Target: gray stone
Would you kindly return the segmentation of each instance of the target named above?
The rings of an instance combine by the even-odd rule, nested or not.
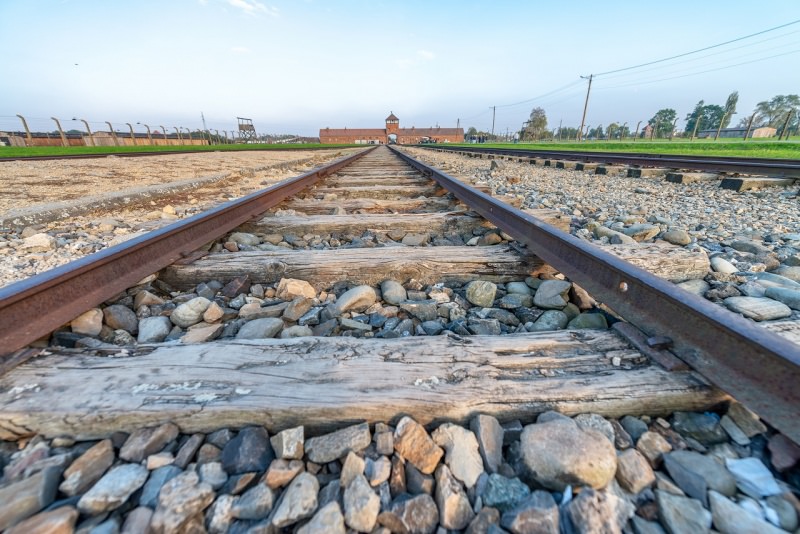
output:
[[[767,467],[757,458],[751,457],[737,460],[731,459],[726,459],[726,466],[735,479],[738,489],[750,497],[757,499],[782,493],[781,489]]]
[[[792,312],[790,307],[785,304],[769,298],[749,297],[729,297],[724,299],[723,303],[727,308],[736,313],[740,313],[746,317],[750,318],[757,321],[767,321],[790,317]]]
[[[623,489],[633,494],[637,494],[646,488],[651,486],[655,481],[655,475],[647,460],[641,453],[634,449],[627,449],[619,454],[617,460],[618,464],[615,476],[617,481]]]
[[[295,325],[286,328],[282,330],[279,337],[283,339],[295,338],[312,336],[313,332],[311,328],[307,326]]]
[[[435,500],[439,510],[439,520],[442,527],[456,530],[466,528],[474,516],[470,503],[461,485],[452,475],[446,465],[439,465],[435,473],[436,486],[435,491]]]
[[[119,457],[130,462],[139,463],[148,456],[159,452],[170,442],[177,438],[179,431],[178,427],[172,423],[166,423],[157,427],[149,427],[136,430],[129,436],[120,450]]]
[[[300,426],[284,430],[275,435],[270,438],[270,442],[276,457],[286,459],[302,459],[304,452],[304,427]]]
[[[573,418],[574,422],[583,430],[590,429],[597,431],[607,437],[612,444],[615,442],[615,433],[614,428],[610,422],[601,415],[592,413],[587,413],[585,414],[579,414]]]
[[[731,417],[724,415],[721,419],[720,424],[731,439],[733,441],[739,445],[745,446],[750,444],[751,441],[745,434],[736,424]]]
[[[771,252],[770,249],[759,243],[755,241],[747,240],[733,240],[730,245],[733,249],[740,251],[758,255],[761,254],[767,254]]]
[[[261,318],[246,322],[239,330],[236,335],[236,339],[263,339],[275,337],[284,327],[284,322],[278,318]]]
[[[568,323],[567,328],[572,330],[579,329],[586,329],[605,330],[609,328],[605,316],[600,313],[594,313],[588,312],[586,313],[582,313],[573,319]]]
[[[439,515],[435,500],[429,495],[424,494],[406,499],[398,499],[385,511],[378,516],[378,522],[393,532],[402,532],[410,534],[428,534],[434,532],[439,522]]]
[[[559,310],[546,310],[531,326],[527,327],[528,331],[533,332],[559,330],[566,328],[569,321],[568,316],[563,312]]]
[[[794,310],[800,310],[800,290],[781,287],[768,287],[765,292],[765,296],[782,303]]]
[[[677,286],[698,296],[703,297],[708,290],[710,289],[710,285],[702,279],[697,279],[693,280],[689,280],[676,284]]]
[[[718,492],[711,490],[708,496],[710,503],[711,512],[713,519],[713,523],[717,530],[726,534],[751,534],[755,533],[764,534],[778,534],[786,532],[753,515]]]
[[[366,285],[361,285],[353,288],[347,291],[338,298],[333,306],[333,310],[338,315],[348,311],[355,311],[359,312],[364,310],[376,302],[377,296],[373,288]]]
[[[49,505],[54,501],[57,491],[62,469],[58,467],[48,467],[38,473],[17,482],[12,483],[0,488],[0,532],[5,529],[35,514]]]
[[[259,520],[267,517],[272,509],[274,504],[274,494],[272,490],[264,484],[258,484],[244,492],[241,496],[233,505],[231,509],[232,517],[240,519],[251,520]]]
[[[174,465],[168,465],[152,471],[143,488],[139,500],[139,505],[155,508],[158,502],[159,493],[166,482],[181,474],[182,470]]]
[[[197,297],[177,306],[171,313],[170,318],[172,323],[182,328],[186,328],[202,321],[204,312],[207,310],[212,301],[203,297]]]
[[[363,475],[357,475],[351,482],[345,490],[343,499],[344,507],[344,516],[346,525],[355,530],[361,532],[370,532],[375,526],[380,508],[380,499],[370,486]]]
[[[724,258],[720,256],[715,256],[710,258],[710,265],[713,271],[720,273],[727,274],[732,274],[738,272],[738,268]]]
[[[373,460],[370,458],[366,458],[365,462],[364,475],[372,487],[376,487],[389,479],[391,468],[391,462],[386,456],[380,456],[377,460]]]
[[[319,324],[320,313],[325,308],[319,307],[313,307],[301,317],[298,320],[298,324],[302,326],[315,326]]]
[[[698,441],[705,446],[709,446],[727,441],[727,435],[721,427],[719,423],[719,418],[714,414],[708,413],[686,412],[675,412],[673,418],[673,429],[685,437],[689,437]]]
[[[796,282],[800,283],[800,266],[794,266],[782,265],[782,266],[774,270],[773,273],[784,277]]]
[[[435,470],[444,451],[434,443],[422,425],[418,423],[408,416],[401,418],[395,429],[394,442],[395,449],[399,454],[423,473],[430,474]]]
[[[281,497],[280,503],[271,518],[271,523],[279,529],[293,524],[312,515],[316,511],[318,502],[319,483],[316,477],[309,473],[300,473],[292,482]]]
[[[580,492],[567,506],[567,515],[575,532],[584,533],[596,533],[621,534],[629,519],[634,516],[635,508],[630,502],[617,496],[607,489],[603,491],[596,491],[592,489],[587,489]]]
[[[509,282],[505,284],[506,293],[511,294],[516,294],[527,295],[532,296],[533,292],[529,286],[524,282]]]
[[[767,505],[778,517],[777,525],[787,531],[792,532],[797,530],[799,523],[798,512],[792,503],[783,495],[769,496],[766,500]]]
[[[346,318],[339,319],[339,324],[340,328],[347,330],[355,330],[364,332],[368,332],[372,331],[372,326],[368,324],[358,321]]]
[[[262,241],[257,236],[249,233],[239,232],[234,232],[228,237],[228,241],[237,243],[238,244],[252,246],[259,245]]]
[[[187,471],[166,482],[162,488],[158,498],[158,504],[150,524],[152,529],[156,532],[180,532],[190,528],[199,514],[214,501],[214,492],[208,484],[200,483],[198,476],[195,472]]]
[[[432,336],[438,335],[444,330],[444,326],[438,321],[424,321],[421,325],[426,334]]]
[[[110,438],[99,442],[86,451],[68,467],[63,476],[64,480],[59,486],[59,490],[66,495],[73,496],[84,493],[90,487],[97,482],[112,464],[115,458],[114,449]]]
[[[57,248],[57,242],[56,238],[45,233],[37,233],[24,238],[20,248],[28,253],[47,252]]]
[[[78,502],[78,509],[83,513],[90,515],[96,515],[113,510],[124,504],[133,493],[145,484],[149,473],[145,467],[137,464],[123,464],[113,468],[100,479],[88,492],[84,494]]]
[[[604,435],[591,429],[581,430],[572,419],[557,419],[548,422],[529,425],[524,428],[521,438],[521,444],[523,461],[531,476],[544,487],[556,491],[563,491],[568,485],[581,484],[601,489],[614,477],[617,467],[617,461],[614,447]]]
[[[545,491],[537,490],[525,501],[513,509],[502,514],[501,525],[514,534],[532,533],[543,534],[559,534],[559,517],[558,508],[551,494]]]
[[[544,280],[534,294],[534,305],[543,309],[553,309],[560,310],[564,308],[569,301],[568,294],[571,287],[571,283],[563,280]]]
[[[647,425],[639,418],[627,415],[620,420],[621,425],[634,441],[635,443],[639,438],[643,434],[648,431]]]
[[[420,494],[424,493],[429,494],[433,494],[434,484],[434,480],[433,476],[421,472],[413,465],[409,463],[405,465],[405,480],[408,493],[413,494]]]
[[[231,475],[257,471],[265,471],[275,457],[270,443],[267,431],[262,426],[243,428],[235,438],[231,440],[224,446],[221,457],[221,462],[225,471]]]
[[[236,499],[234,496],[224,494],[217,497],[209,509],[206,515],[206,525],[209,534],[224,534],[229,532],[233,518],[231,511],[233,504]]]
[[[426,233],[417,234],[409,233],[402,238],[402,244],[408,246],[419,246],[427,244],[430,240],[430,235]]]
[[[497,473],[502,463],[502,451],[504,432],[497,419],[489,415],[479,414],[471,419],[470,424],[470,429],[475,435],[478,441],[479,451],[483,461],[485,469],[490,473]]]
[[[646,241],[655,237],[660,231],[660,227],[655,225],[647,224],[641,223],[643,224],[635,224],[623,229],[623,233],[631,237],[638,242]]]
[[[343,464],[339,479],[341,486],[346,488],[355,477],[364,473],[365,465],[365,460],[350,450]]]
[[[215,490],[217,490],[223,486],[228,480],[228,476],[224,470],[220,462],[211,462],[200,465],[198,468],[198,472],[201,482],[207,483]]]
[[[500,308],[512,310],[523,307],[531,307],[533,304],[533,300],[530,295],[514,294],[508,294],[501,298],[498,304]]]
[[[662,234],[662,239],[670,243],[675,245],[684,246],[690,244],[692,240],[691,236],[685,230],[679,229],[672,229]]]
[[[482,459],[478,450],[478,441],[473,433],[459,425],[448,423],[444,423],[433,432],[432,437],[435,443],[446,450],[445,461],[454,477],[462,482],[468,488],[473,487],[479,476],[484,472]]]
[[[468,320],[467,326],[470,332],[475,335],[500,335],[502,331],[498,320],[494,319],[486,319],[472,318]]]
[[[508,532],[499,526],[500,522],[500,512],[496,509],[491,507],[483,506],[470,524],[465,532],[468,534],[496,534]]]
[[[400,308],[421,321],[433,321],[438,317],[437,304],[436,300],[426,300],[424,301],[405,301],[400,304]]]
[[[529,487],[517,478],[508,478],[498,474],[492,474],[488,476],[488,480],[485,487],[480,495],[484,505],[495,508],[502,512],[508,511],[515,507],[527,499],[531,493]]]
[[[297,321],[312,308],[313,300],[309,298],[300,296],[302,297],[297,297],[290,302],[288,306],[284,309],[282,317],[288,321]]]
[[[631,522],[635,534],[666,534],[666,532],[660,524],[652,521],[648,521],[636,515],[631,518]]]
[[[203,444],[205,437],[203,434],[193,434],[183,444],[178,451],[173,462],[174,465],[182,469],[186,467],[193,459],[198,450]]]
[[[398,305],[407,299],[407,293],[405,288],[398,282],[394,280],[386,280],[381,283],[381,291],[383,300],[387,303],[393,305]]]
[[[330,502],[325,505],[320,507],[309,522],[304,525],[297,530],[297,534],[345,534],[346,531],[344,521],[344,517],[337,502]]]
[[[712,523],[712,516],[703,506],[701,502],[695,499],[673,495],[661,490],[656,490],[655,493],[661,522],[669,534],[697,534],[708,533]]]
[[[800,283],[783,276],[769,272],[757,272],[752,275],[753,279],[758,283],[765,287],[783,287],[791,289],[800,289]]]
[[[199,323],[189,328],[185,335],[180,337],[180,341],[187,344],[196,343],[203,343],[217,338],[222,332],[224,328],[224,325],[220,323],[209,325],[205,323]]]
[[[610,243],[615,244],[637,244],[636,240],[625,234],[604,226],[597,226],[594,230],[596,237],[601,238],[605,237],[608,238]]]
[[[475,306],[484,307],[492,307],[495,298],[497,287],[493,282],[477,280],[469,282],[466,287],[466,299]]]
[[[671,477],[686,494],[707,504],[706,498],[708,489],[714,490],[728,496],[733,496],[736,492],[736,480],[726,468],[712,457],[688,450],[680,450],[664,455],[664,464]]]
[[[128,307],[120,304],[115,304],[104,308],[103,313],[105,323],[111,328],[115,330],[122,330],[135,335],[138,331],[138,319],[134,311]]]
[[[321,436],[308,439],[305,443],[306,455],[310,461],[320,464],[328,463],[346,456],[349,451],[357,452],[369,446],[371,439],[368,423],[361,423]]]
[[[734,422],[744,433],[747,437],[751,438],[755,436],[766,432],[767,428],[760,420],[758,416],[740,403],[734,401],[730,404],[726,415],[731,418]]]

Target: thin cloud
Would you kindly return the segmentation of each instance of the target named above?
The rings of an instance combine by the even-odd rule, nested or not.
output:
[[[257,0],[227,0],[227,3],[231,6],[237,8],[250,15],[262,14],[273,17],[279,16],[279,10],[273,6],[267,6]]]
[[[253,51],[251,49],[246,47],[240,46],[235,46],[230,49],[232,52],[240,54],[245,54],[250,53]]]
[[[418,56],[426,60],[432,60],[435,58],[435,54],[432,52],[425,50],[418,50],[417,53]]]

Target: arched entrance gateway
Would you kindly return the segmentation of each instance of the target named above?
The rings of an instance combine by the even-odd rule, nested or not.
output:
[[[464,133],[463,128],[399,128],[399,118],[391,113],[385,120],[385,129],[354,129],[350,128],[336,129],[328,128],[320,129],[320,142],[325,144],[417,144],[423,141],[434,143],[464,142]]]

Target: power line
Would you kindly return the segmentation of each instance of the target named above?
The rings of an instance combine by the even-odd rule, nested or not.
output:
[[[783,53],[734,64],[712,69],[707,69],[700,71],[682,75],[670,77],[651,80],[641,81],[613,86],[605,87],[601,87],[601,89],[610,89],[627,87],[640,85],[694,76],[708,73],[753,63],[800,52],[800,49],[796,49],[791,51]]]
[[[644,63],[636,65],[595,74],[595,76],[600,76],[625,71],[635,69],[641,67],[663,62],[693,54],[722,46],[776,30],[799,23],[800,23],[800,19],[781,25],[758,32],[744,36],[721,43],[684,53],[665,58]]]
[[[527,103],[544,98],[545,97],[550,96],[563,90],[565,90],[580,83],[580,80],[577,80],[570,83],[546,93],[526,100],[510,104],[498,105],[497,108],[511,107]]]

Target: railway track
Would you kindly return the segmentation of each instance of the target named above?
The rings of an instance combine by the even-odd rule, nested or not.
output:
[[[662,154],[647,154],[607,152],[546,150],[515,149],[472,147],[457,147],[437,145],[434,150],[458,152],[470,155],[500,156],[522,158],[534,161],[539,159],[548,166],[552,160],[554,166],[557,161],[596,162],[608,164],[617,164],[648,167],[661,167],[671,169],[684,169],[741,174],[750,174],[792,178],[800,178],[800,160],[792,159],[727,157],[721,156],[689,156]],[[431,145],[418,145],[422,147],[431,149]]]
[[[0,163],[15,161],[45,161],[68,160],[76,160],[106,158],[111,156],[128,158],[160,156],[182,154],[200,154],[206,152],[222,152],[217,148],[210,146],[209,148],[200,150],[179,150],[157,151],[125,152],[101,152],[86,154],[69,154],[42,156],[0,157]],[[301,147],[294,148],[286,147],[278,149],[267,149],[286,151],[327,150],[331,147]],[[235,151],[241,151],[252,150],[243,148]]]
[[[467,422],[476,412],[524,422],[547,410],[618,417],[629,414],[712,410],[736,398],[789,438],[798,441],[800,358],[796,344],[678,288],[648,271],[663,275],[664,262],[628,252],[631,263],[562,232],[565,221],[550,210],[519,211],[396,150],[379,146],[50,272],[0,289],[0,335],[6,355],[0,361],[0,439],[16,440],[35,435],[91,440],[171,420],[185,433],[261,424],[273,433],[301,425],[314,435],[357,421],[383,422],[406,414],[423,424],[445,421]],[[692,270],[696,258],[677,253],[668,267]],[[53,338],[70,347],[40,346],[53,330]],[[92,337],[84,333],[99,324],[107,327]]]

